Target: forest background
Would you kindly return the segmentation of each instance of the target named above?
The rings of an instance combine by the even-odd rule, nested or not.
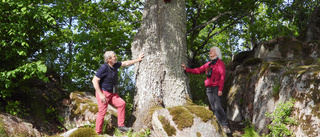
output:
[[[144,4],[144,0],[67,0],[1,0],[0,5],[0,35],[1,39],[0,48],[0,86],[0,111],[25,118],[38,115],[38,120],[48,122],[62,119],[57,116],[57,108],[56,101],[74,91],[87,91],[94,93],[91,81],[96,71],[103,62],[103,53],[108,50],[113,50],[117,55],[119,61],[131,59],[132,55],[130,48],[134,37],[140,26]],[[189,67],[198,67],[208,61],[208,52],[211,46],[219,46],[223,54],[223,60],[226,64],[232,60],[234,55],[240,52],[251,50],[260,42],[267,41],[280,36],[291,36],[298,37],[307,27],[315,7],[319,6],[319,0],[207,0],[186,0],[187,30],[187,53]],[[130,116],[135,88],[132,68],[128,67],[119,70],[119,88],[120,94],[127,103],[127,110],[126,117]],[[203,84],[204,75],[188,75],[193,102],[199,105],[208,105]],[[58,82],[58,87],[53,87],[60,95],[49,97],[48,93],[44,93],[40,90],[53,82]],[[52,102],[48,98],[54,98]]]

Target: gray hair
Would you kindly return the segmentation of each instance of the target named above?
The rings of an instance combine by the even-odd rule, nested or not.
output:
[[[112,57],[114,53],[114,51],[106,51],[104,54],[104,60],[107,64],[108,60],[108,59],[112,58]]]
[[[218,47],[214,46],[215,47],[211,47],[210,50],[213,50],[214,49],[216,53],[218,58],[221,59],[222,59],[221,51]]]

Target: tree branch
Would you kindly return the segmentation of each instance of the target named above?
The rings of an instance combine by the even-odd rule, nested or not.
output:
[[[200,54],[208,52],[208,51],[203,52],[199,52],[200,50],[204,48],[204,46],[208,43],[209,39],[213,37],[213,36],[223,32],[228,28],[231,26],[235,25],[235,24],[239,22],[237,21],[241,19],[246,16],[244,15],[242,16],[230,24],[226,26],[226,27],[219,31],[212,34],[211,34],[216,27],[214,26],[208,34],[206,39],[205,40],[198,49],[194,52],[194,56],[198,54]]]
[[[222,16],[227,15],[225,14],[230,14],[233,12],[227,12],[223,13],[222,14],[220,13],[216,16],[210,20],[205,23],[204,23],[200,25],[196,26],[187,32],[189,33],[193,31],[198,29],[202,29],[206,27],[206,26],[220,18]]]

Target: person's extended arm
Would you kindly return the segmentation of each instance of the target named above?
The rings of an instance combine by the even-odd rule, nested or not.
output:
[[[128,65],[133,65],[135,63],[142,61],[142,59],[143,59],[145,55],[143,53],[141,54],[140,54],[138,58],[134,60],[123,61],[121,65],[121,67],[130,66]]]
[[[205,68],[207,68],[208,67],[208,63],[205,64],[200,67],[191,69],[191,68],[186,67],[184,63],[181,64],[183,70],[184,70],[189,73],[197,74],[204,73],[205,72]]]
[[[106,103],[107,101],[107,99],[101,90],[99,83],[100,80],[101,79],[96,76],[94,76],[92,80],[93,85],[96,91],[99,95],[100,99],[102,103]]]

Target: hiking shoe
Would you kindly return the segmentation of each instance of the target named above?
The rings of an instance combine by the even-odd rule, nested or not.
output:
[[[223,128],[222,126],[223,130],[226,134],[230,134],[231,132],[229,128],[227,127],[229,126],[223,126]]]
[[[131,130],[132,130],[132,128],[124,126],[120,127],[118,127],[119,130],[123,132],[125,132]]]

